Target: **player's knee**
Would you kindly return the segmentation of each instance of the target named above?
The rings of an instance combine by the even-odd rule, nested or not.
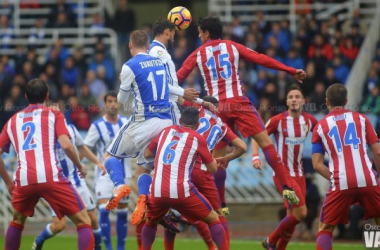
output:
[[[205,223],[209,224],[215,221],[218,221],[219,220],[219,216],[214,210],[212,211],[211,211],[209,215],[203,220]]]
[[[91,223],[92,228],[96,228],[95,229],[99,227],[98,221],[96,216],[94,210],[90,210],[92,211],[88,211],[88,216],[90,217]]]
[[[13,217],[13,222],[20,225],[24,225],[27,217],[20,213],[14,210]]]
[[[107,151],[103,156],[103,162],[107,161],[105,160],[107,159],[111,156]]]
[[[218,208],[220,209],[216,209],[215,212],[220,216],[224,216],[224,214],[222,210],[222,208]]]
[[[307,214],[307,210],[306,206],[304,206],[302,207],[294,213],[293,213],[297,220],[301,221],[302,220],[306,218]]]

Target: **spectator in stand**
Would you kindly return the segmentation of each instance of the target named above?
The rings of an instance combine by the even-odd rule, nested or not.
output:
[[[262,53],[263,51],[263,46],[264,36],[262,32],[260,31],[259,26],[257,22],[252,22],[249,27],[249,33],[255,34],[258,46],[261,50],[256,50],[257,52]]]
[[[254,92],[247,83],[244,83],[243,88],[244,94],[255,107],[258,108],[259,106],[259,100],[255,93]]]
[[[78,103],[82,106],[87,110],[91,109],[91,107],[96,107],[97,101],[94,95],[92,95],[88,86],[89,85],[84,84],[81,86],[80,93],[80,94],[78,98]]]
[[[22,71],[22,66],[24,62],[26,59],[26,48],[21,45],[17,45],[16,48],[16,52],[13,56],[15,63],[15,72],[17,73],[21,73]]]
[[[335,56],[333,59],[332,64],[334,69],[335,77],[338,81],[340,83],[345,84],[348,77],[350,71],[348,67],[346,65],[342,64],[342,61],[340,57],[339,56]]]
[[[52,50],[56,50],[58,54],[58,57],[60,61],[60,65],[64,65],[67,57],[71,54],[70,53],[69,51],[63,44],[62,38],[58,38],[54,41],[54,45],[52,46],[51,46],[50,50],[47,54],[46,56],[46,60],[49,61],[50,59],[50,53]]]
[[[56,20],[52,27],[55,28],[71,28],[73,27],[72,22],[68,18],[66,13],[64,12],[59,12]],[[62,37],[67,37],[67,35],[62,35]]]
[[[65,104],[66,103],[67,103],[69,99],[73,94],[74,96],[74,92],[68,85],[64,84],[65,85],[62,85],[60,93],[61,94],[59,99],[63,100]]]
[[[350,60],[351,64],[354,62],[357,56],[359,51],[359,47],[355,46],[351,37],[346,37],[341,43],[339,48],[343,55]]]
[[[11,40],[14,38],[14,30],[13,26],[9,24],[8,17],[5,15],[1,15],[0,18],[0,49],[8,49],[10,45]]]
[[[245,39],[245,43],[244,43],[246,47],[250,49],[259,52],[257,51],[262,51],[262,49],[259,44],[257,40],[257,37],[255,33],[249,32],[248,34],[247,32]]]
[[[365,92],[371,92],[373,88],[379,84],[379,80],[378,71],[373,67],[372,67],[369,72],[369,76],[368,77],[366,87],[367,85],[367,91]]]
[[[20,86],[20,85],[15,84],[17,85],[13,85],[10,91],[9,96],[12,98],[14,106],[17,107],[18,110],[20,110],[28,106],[29,104],[27,100],[25,99],[25,95],[22,90]]]
[[[26,61],[27,61],[31,62],[33,71],[33,73],[37,75],[41,73],[42,72],[42,68],[40,64],[38,63],[37,58],[36,51],[33,49],[29,49],[27,52],[26,57]]]
[[[364,102],[362,104],[360,112],[365,113],[367,113],[375,115],[379,115],[380,113],[380,98],[379,87],[380,86],[376,85],[371,89],[370,94],[369,94],[364,98]]]
[[[305,69],[305,65],[303,59],[298,55],[296,50],[293,48],[291,48],[288,53],[288,55],[284,62],[284,64],[289,66],[289,67]]]
[[[48,78],[51,85],[48,86],[55,85],[57,89],[60,89],[60,85],[61,83],[58,72],[57,71],[54,65],[54,64],[49,63],[46,67],[45,72]]]
[[[316,19],[315,18],[311,18],[308,22],[308,29],[307,27],[308,38],[309,40],[315,37],[319,32],[320,28]]]
[[[34,73],[33,68],[33,66],[31,62],[29,61],[25,61],[23,65],[23,73],[22,71],[23,76],[26,80],[28,82],[33,79],[37,77],[38,75]]]
[[[77,26],[76,25],[75,21],[76,19],[72,10],[69,5],[65,4],[65,0],[57,0],[56,4],[53,4],[50,9],[51,9],[51,11],[49,19],[49,23],[52,24],[56,23],[59,15],[60,13],[64,13],[66,19],[73,23],[69,25],[69,27],[73,26]]]
[[[93,23],[91,25],[89,32],[90,35],[96,35],[101,37],[101,35],[97,35],[97,32],[103,29],[104,28],[104,24],[100,17],[99,13],[95,13],[93,17]]]
[[[336,79],[335,75],[335,71],[333,67],[327,67],[325,73],[324,80],[326,89],[331,85],[335,83],[339,83],[340,82]]]
[[[91,124],[91,117],[90,115],[85,108],[80,105],[79,104],[76,96],[71,96],[68,102],[70,106],[71,110],[71,115],[70,113],[71,120],[72,122],[78,130],[88,130]]]
[[[5,71],[5,67],[3,63],[0,63],[0,83],[2,84],[1,87],[1,94],[6,94],[9,90],[11,86],[12,79],[12,75],[11,75]]]
[[[343,33],[345,36],[351,33],[350,31],[350,27],[351,29],[353,25],[357,26],[359,29],[359,33],[363,35],[366,34],[367,30],[367,24],[364,20],[360,19],[360,10],[358,9],[354,9],[352,15],[353,16],[349,19],[348,19],[343,23],[342,28]]]
[[[264,48],[269,48],[269,41],[270,37],[274,36],[277,40],[279,45],[279,47],[282,51],[286,52],[289,50],[290,46],[290,38],[287,33],[286,31],[281,30],[279,23],[272,23],[272,28],[271,32],[270,32],[265,35]]]
[[[118,45],[120,53],[121,51],[122,61],[125,62],[129,57],[130,59],[130,52],[128,48],[129,39],[129,35],[134,29],[135,31],[135,14],[133,10],[129,8],[128,4],[128,0],[119,0],[119,6],[116,11],[114,18],[114,24],[113,26],[118,36]]]
[[[73,57],[70,56],[66,58],[66,59],[64,67],[62,69],[61,75],[63,82],[68,85],[73,89],[76,89],[78,84],[78,70],[76,66],[75,65]]]
[[[279,45],[277,38],[275,36],[271,36],[269,39],[269,47],[267,48],[271,48],[274,49],[275,53],[278,56],[276,57],[280,58],[282,62],[284,57],[285,58],[287,54]]]
[[[45,33],[45,26],[42,17],[38,16],[35,20],[35,25],[30,29],[30,33],[28,39],[29,46],[31,46],[41,48],[44,46],[40,44],[40,41],[45,38],[46,34]]]
[[[261,33],[264,34],[268,33],[270,31],[271,27],[271,26],[270,22],[266,20],[263,12],[262,11],[258,11],[257,13],[256,11],[256,22]]]
[[[243,44],[244,43],[244,39],[245,33],[244,28],[241,24],[239,19],[236,15],[236,18],[235,16],[232,23],[231,32],[232,36],[231,40],[232,40],[239,43]]]
[[[39,78],[43,80],[47,83],[49,91],[49,99],[54,102],[56,102],[58,100],[60,93],[59,94],[60,89],[59,86],[56,85],[55,82],[52,81],[45,72],[44,72],[39,75]]]
[[[360,34],[358,25],[354,24],[351,27],[350,37],[353,39],[353,44],[358,47],[360,48],[361,45],[364,39],[362,35]]]
[[[254,84],[254,89],[258,96],[261,97],[264,90],[265,85],[269,82],[270,79],[269,78],[266,71],[262,70],[258,70],[258,79],[255,85]]]
[[[262,71],[268,72],[267,73],[269,77],[276,77],[278,73],[278,70],[266,68],[260,65],[257,65],[257,70]],[[273,58],[278,61],[281,62],[283,61],[282,58],[277,55],[275,49],[273,48],[268,48],[266,51],[266,55],[272,58]]]
[[[334,36],[338,31],[339,33],[341,29],[340,24],[338,20],[337,15],[332,15],[329,20],[327,26],[328,24],[328,33],[330,37]]]
[[[88,65],[87,64],[82,52],[83,47],[77,46],[74,49],[73,57],[75,65],[75,66],[78,70],[78,73],[80,81],[81,83],[85,78],[86,74]]]
[[[278,97],[279,103],[284,104],[285,107],[286,105],[285,101],[286,97],[286,93],[288,89],[288,88],[291,84],[292,83],[288,77],[286,72],[282,71],[279,71],[278,74],[276,81],[278,89]]]
[[[320,48],[316,48],[314,56],[310,61],[313,61],[315,65],[316,72],[320,73],[318,74],[323,74],[325,72],[327,64],[328,61],[322,56],[321,50]]]
[[[97,78],[96,73],[96,72],[92,70],[88,70],[87,72],[87,76],[85,82],[88,86],[92,95],[94,95],[97,100],[97,104],[98,103],[100,107],[104,107],[104,103],[103,98],[106,92],[107,92],[107,88],[105,83]]]
[[[88,69],[96,72],[98,68],[98,66],[102,66],[105,68],[106,72],[106,83],[108,87],[108,89],[114,89],[114,74],[115,76],[113,64],[111,60],[106,58],[105,59],[104,52],[102,51],[96,51],[95,56],[93,60],[89,65]]]
[[[322,35],[320,34],[316,34],[314,37],[314,43],[309,47],[308,52],[308,56],[309,58],[313,58],[315,56],[316,50],[316,49],[320,49],[322,57],[323,57],[328,61],[330,61],[331,60],[333,56],[333,52],[331,46],[327,43],[325,41]]]
[[[313,61],[309,61],[306,66],[306,70],[305,68],[306,74],[306,78],[300,86],[305,97],[305,99],[309,99],[308,98],[314,90],[317,79],[317,77],[315,65]]]
[[[54,66],[56,71],[57,77],[60,71],[61,73],[61,61],[59,58],[59,51],[57,48],[53,47],[52,48],[49,53],[46,59],[46,61],[44,67],[43,67],[45,70],[46,71],[47,66],[50,64]]]
[[[5,15],[9,18],[7,19],[11,19],[13,14],[14,8],[14,7],[13,3],[9,0],[4,0],[6,1],[1,1],[0,6],[0,7],[2,10],[3,15]]]
[[[326,100],[325,91],[325,86],[324,82],[320,81],[318,81],[315,85],[314,91],[312,93],[310,98],[310,102],[311,104],[315,104],[317,113],[321,113],[325,114],[327,112],[327,108],[325,104]]]
[[[14,76],[15,72],[15,67],[14,62],[12,59],[10,62],[8,55],[3,55],[1,58],[0,62],[4,67],[4,72],[8,75],[12,77]]]
[[[172,59],[177,69],[181,68],[181,67],[183,63],[190,54],[190,52],[188,48],[188,43],[186,38],[182,37],[180,38],[179,38],[176,45],[177,45],[174,49],[174,51]]]

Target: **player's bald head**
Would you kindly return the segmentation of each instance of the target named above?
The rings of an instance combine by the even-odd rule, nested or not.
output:
[[[146,32],[142,30],[135,30],[137,31],[133,31],[130,36],[130,43],[134,46],[132,47],[144,49],[149,47],[149,41],[148,36]]]
[[[329,102],[330,106],[334,107],[345,106],[347,101],[347,89],[343,84],[339,84],[338,83],[331,85],[326,91],[326,97]]]

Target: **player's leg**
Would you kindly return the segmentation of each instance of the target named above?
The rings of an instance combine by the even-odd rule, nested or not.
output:
[[[14,209],[13,212],[13,218],[7,230],[5,238],[5,249],[10,250],[17,250],[20,248],[21,242],[22,234],[27,216],[22,214],[18,212]]]
[[[145,213],[146,209],[147,197],[148,197],[150,184],[152,183],[152,178],[150,175],[151,171],[153,168],[153,163],[148,163],[150,164],[138,165],[135,171],[135,175],[138,176],[137,182],[138,190],[138,198],[134,212],[132,214],[131,222],[133,225],[137,225],[141,223],[144,218]]]
[[[106,205],[114,188],[114,186],[109,176],[100,176],[96,181],[95,190],[96,198],[99,210],[99,222],[101,231],[102,239],[104,243],[106,250],[112,250],[111,233],[111,222],[109,216],[111,212],[106,209]]]
[[[331,225],[320,222],[319,225],[319,231],[317,235],[316,246],[316,250],[332,250],[332,234],[335,227],[335,225]]]
[[[92,230],[90,217],[89,217],[86,209],[82,209],[81,211],[73,215],[67,215],[77,227],[78,241],[78,250],[93,250],[95,246],[95,241],[94,239]]]
[[[226,216],[230,214],[229,209],[226,203],[225,196],[225,183],[227,176],[227,171],[219,167],[217,171],[214,175],[214,181],[216,185],[219,195],[223,212]],[[213,157],[215,158],[222,157],[226,155],[226,148],[221,149],[213,150]]]
[[[196,226],[198,234],[200,235],[206,244],[208,248],[208,250],[214,250],[216,249],[213,241],[211,235],[208,225],[204,222],[203,221],[199,221],[194,224]]]
[[[95,244],[95,250],[101,250],[102,240],[102,233],[101,228],[98,221],[97,217],[95,213],[95,210],[87,210],[87,212],[90,218],[93,231],[94,240]]]
[[[224,228],[222,224],[219,220],[219,216],[215,211],[211,211],[209,215],[205,218],[204,217],[203,221],[208,224],[211,236],[213,240],[217,246],[219,250],[229,249],[227,237],[225,234]]]
[[[32,250],[37,250],[42,249],[43,245],[45,241],[46,240],[52,237],[53,237],[60,232],[63,231],[66,226],[66,221],[63,217],[60,221],[52,208],[51,210],[52,216],[52,223],[51,223],[47,225],[46,226],[41,233],[35,240],[32,247]]]
[[[128,198],[128,202],[125,196],[120,202],[117,207],[116,210],[116,217],[117,215],[116,222],[117,243],[117,250],[124,250],[128,232],[128,206],[129,200]],[[126,201],[122,201],[125,199]]]

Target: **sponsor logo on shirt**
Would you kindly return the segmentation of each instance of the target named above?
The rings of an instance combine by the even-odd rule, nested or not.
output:
[[[285,140],[285,144],[292,145],[299,145],[304,143],[305,142],[305,138],[301,137],[303,138],[299,137],[295,137],[297,138],[286,138]]]

